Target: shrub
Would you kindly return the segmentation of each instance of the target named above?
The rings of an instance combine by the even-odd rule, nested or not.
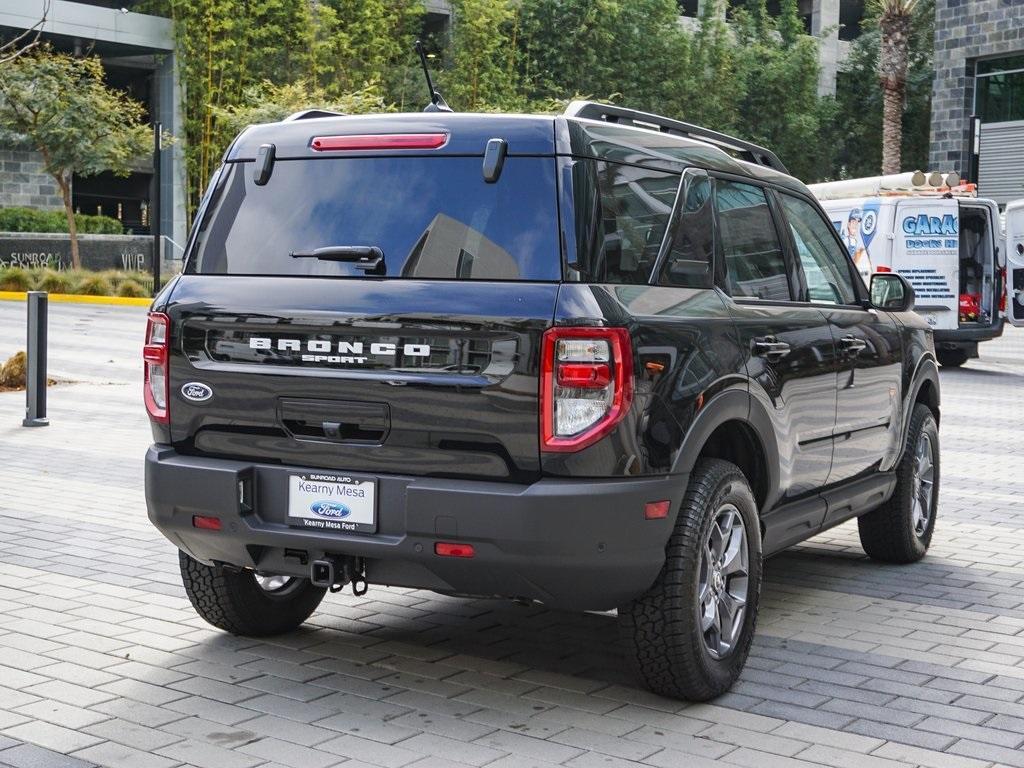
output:
[[[109,296],[113,294],[113,287],[109,279],[99,274],[88,274],[78,283],[75,292],[82,295],[105,296]]]
[[[72,283],[68,276],[60,272],[52,270],[44,270],[38,278],[36,282],[37,290],[47,291],[48,293],[63,294],[71,293]]]
[[[66,214],[62,211],[51,211],[22,207],[12,207],[8,208],[0,208],[0,231],[39,233],[66,233],[68,230]],[[75,214],[76,228],[80,234],[122,234],[125,230],[118,220],[110,217],[81,214]]]
[[[26,353],[23,351],[19,351],[5,362],[0,368],[0,386],[8,388],[24,388],[26,385]]]
[[[116,290],[117,295],[121,297],[134,297],[132,298],[146,297],[148,294],[141,284],[129,278],[122,281]]]
[[[0,290],[5,291],[27,291],[30,287],[30,278],[28,273],[24,269],[16,267],[12,267],[6,269],[0,270]]]

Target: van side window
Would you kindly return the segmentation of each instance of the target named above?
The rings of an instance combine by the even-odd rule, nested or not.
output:
[[[680,175],[636,166],[584,159],[574,165],[573,180],[577,223],[584,228],[577,231],[578,254],[574,265],[588,282],[622,284],[648,284],[672,213],[680,180]]]
[[[658,284],[668,286],[694,288],[710,288],[713,283],[714,233],[714,219],[711,182],[706,173],[690,170],[684,174],[681,192],[676,202],[675,219],[667,254],[660,270]]]
[[[729,287],[733,296],[773,301],[792,301],[785,259],[764,190],[757,186],[719,179],[715,182],[715,203],[718,216],[719,230]]]
[[[856,292],[853,285],[850,259],[835,240],[831,226],[809,202],[786,194],[780,194],[782,205],[794,240],[797,254],[805,276],[809,302],[850,305],[856,304]]]

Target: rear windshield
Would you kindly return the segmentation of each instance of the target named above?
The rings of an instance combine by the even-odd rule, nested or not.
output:
[[[294,276],[361,276],[365,273],[348,263],[291,255],[332,246],[379,247],[383,252],[387,277],[432,279],[558,281],[561,277],[554,157],[508,157],[497,183],[484,182],[481,157],[389,157],[282,160],[275,163],[268,183],[260,187],[253,182],[253,163],[232,163],[223,176],[197,237],[186,273]]]

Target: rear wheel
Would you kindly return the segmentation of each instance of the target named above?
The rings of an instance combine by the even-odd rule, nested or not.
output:
[[[961,349],[952,349],[950,350],[938,350],[936,354],[939,364],[943,367],[948,367],[952,368],[959,367],[965,364],[968,359],[968,355],[966,351]]]
[[[326,591],[313,586],[308,579],[283,576],[260,576],[250,571],[230,572],[225,569],[202,564],[180,551],[179,562],[184,587],[193,607],[202,618],[214,626],[236,635],[251,636],[267,636],[286,633],[299,627],[315,611]]]
[[[618,610],[620,633],[636,675],[648,688],[662,695],[698,701],[711,699],[727,691],[742,671],[753,638],[761,581],[761,540],[756,506],[747,480],[735,465],[718,459],[704,459],[695,467],[666,550],[666,562],[656,581],[645,594]]]
[[[917,402],[912,413],[903,455],[896,470],[897,484],[892,497],[877,509],[858,518],[859,537],[865,552],[875,560],[893,563],[910,563],[921,559],[927,553],[935,526],[939,485],[939,440],[937,424],[931,410]]]

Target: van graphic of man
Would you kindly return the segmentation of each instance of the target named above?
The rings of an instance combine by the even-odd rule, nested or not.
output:
[[[873,270],[869,255],[861,236],[861,225],[863,218],[863,211],[859,208],[854,208],[849,212],[845,230],[842,234],[842,240],[863,279],[867,283]]]

